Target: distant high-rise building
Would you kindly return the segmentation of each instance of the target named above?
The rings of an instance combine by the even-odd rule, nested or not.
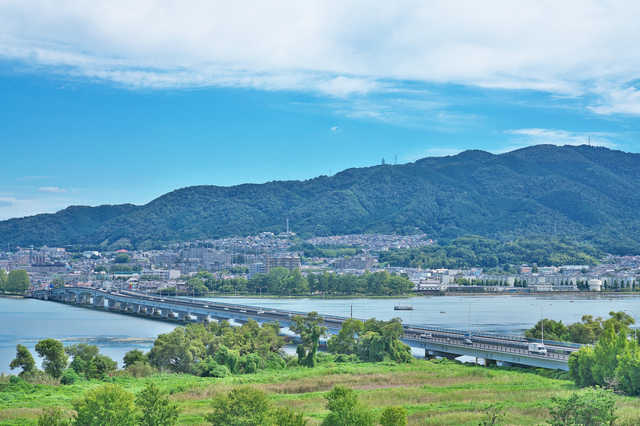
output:
[[[267,259],[266,270],[267,268],[267,273],[272,269],[277,267],[281,267],[289,269],[291,271],[295,269],[300,269],[300,258],[296,255],[286,254],[288,255],[280,255],[269,257]]]

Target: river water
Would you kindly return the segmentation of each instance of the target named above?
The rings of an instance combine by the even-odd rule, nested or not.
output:
[[[321,314],[368,319],[372,317],[387,320],[399,316],[404,323],[463,330],[467,330],[470,322],[471,331],[522,335],[525,329],[532,327],[541,317],[541,308],[532,304],[542,305],[545,317],[560,320],[567,324],[579,321],[584,314],[607,318],[610,311],[631,310],[640,314],[640,298],[629,296],[586,299],[582,298],[519,296],[499,296],[461,297],[448,296],[444,297],[420,297],[408,299],[364,299],[359,298],[339,299],[304,298],[300,299],[237,298],[238,304],[268,308],[306,312],[314,310]],[[10,373],[9,364],[15,356],[16,344],[22,344],[29,348],[35,357],[34,346],[39,340],[51,337],[63,341],[65,345],[82,342],[99,345],[101,352],[116,360],[121,367],[123,354],[135,347],[147,351],[158,334],[170,331],[176,326],[175,322],[146,318],[41,300],[0,298],[0,372]],[[399,303],[413,305],[414,311],[394,311],[393,306]],[[233,297],[213,301],[236,302]]]

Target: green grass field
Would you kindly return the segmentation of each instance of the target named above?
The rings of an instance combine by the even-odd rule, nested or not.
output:
[[[204,425],[204,415],[210,411],[211,399],[239,385],[249,384],[267,391],[276,405],[289,407],[304,412],[312,425],[319,424],[326,413],[323,395],[338,383],[357,389],[360,400],[370,405],[379,412],[386,406],[395,405],[402,406],[409,412],[409,425],[477,425],[487,404],[502,402],[506,408],[505,425],[542,425],[548,417],[548,407],[553,396],[567,396],[577,388],[570,381],[547,378],[532,371],[464,365],[455,362],[429,361],[421,360],[408,365],[380,364],[323,364],[314,369],[296,368],[280,371],[266,371],[253,375],[241,375],[220,379],[202,378],[188,375],[158,374],[147,378],[115,377],[114,381],[130,391],[137,393],[151,380],[171,395],[171,399],[178,403],[182,410],[179,425]],[[70,402],[79,397],[88,389],[103,384],[97,380],[66,386],[30,385],[8,385],[6,378],[0,386],[0,425],[35,425],[42,407],[55,405],[65,408],[71,417]],[[636,398],[619,397],[618,412],[622,419],[640,418],[640,401]]]

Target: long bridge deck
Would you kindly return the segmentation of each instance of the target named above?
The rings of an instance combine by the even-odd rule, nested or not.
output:
[[[131,313],[144,316],[174,319],[180,322],[196,321],[200,323],[207,323],[212,320],[231,320],[238,323],[243,323],[251,319],[261,323],[278,321],[282,327],[288,328],[292,317],[298,315],[306,316],[307,313],[286,310],[264,309],[258,307],[208,301],[191,300],[151,295],[129,291],[111,292],[96,288],[82,287],[67,287],[59,289],[37,290],[26,295],[41,300],[51,300],[77,304],[91,305],[95,308]],[[402,341],[412,347],[424,349],[427,357],[437,356],[451,358],[462,356],[469,356],[506,365],[526,366],[568,370],[568,359],[571,352],[578,350],[581,345],[561,342],[546,343],[547,355],[533,353],[528,350],[528,340],[523,337],[480,333],[474,333],[471,337],[471,344],[465,341],[469,336],[464,331],[414,325],[403,325],[405,333]],[[337,334],[348,317],[324,315],[324,324],[331,334]]]

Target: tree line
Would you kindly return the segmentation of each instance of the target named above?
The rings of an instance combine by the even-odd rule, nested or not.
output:
[[[516,273],[519,265],[535,263],[539,266],[588,265],[597,265],[606,254],[600,250],[587,244],[578,244],[566,238],[560,238],[541,236],[522,237],[506,242],[501,242],[496,240],[475,235],[466,235],[452,240],[440,239],[438,243],[417,248],[407,249],[392,249],[379,253],[379,263],[395,266],[435,269],[452,269],[478,267],[489,269],[498,267],[507,270],[513,269]]]
[[[273,268],[266,274],[256,274],[248,280],[243,277],[228,279],[215,279],[211,273],[204,271],[199,272],[186,282],[187,289],[200,293],[205,293],[213,291],[230,294],[236,292],[257,293],[261,290],[263,294],[278,295],[289,295],[289,289],[292,294],[305,294],[321,292],[335,294],[351,294],[394,295],[405,294],[411,292],[414,286],[406,274],[389,273],[385,271],[372,273],[368,271],[358,276],[351,274],[342,275],[326,272],[322,274],[309,274],[306,278],[296,269],[290,271],[286,268]]]
[[[20,269],[11,270],[8,275],[4,269],[0,269],[0,292],[4,292],[21,294],[25,293],[31,284],[26,270]]]
[[[525,336],[529,338],[542,339],[542,325],[544,324],[544,340],[568,342],[587,344],[593,344],[597,342],[607,326],[611,324],[617,333],[635,323],[635,319],[623,311],[616,312],[612,311],[609,313],[610,318],[603,320],[600,316],[594,319],[592,315],[585,315],[581,318],[581,322],[577,322],[566,326],[561,322],[546,318],[537,322],[535,326],[530,329],[525,331]]]

